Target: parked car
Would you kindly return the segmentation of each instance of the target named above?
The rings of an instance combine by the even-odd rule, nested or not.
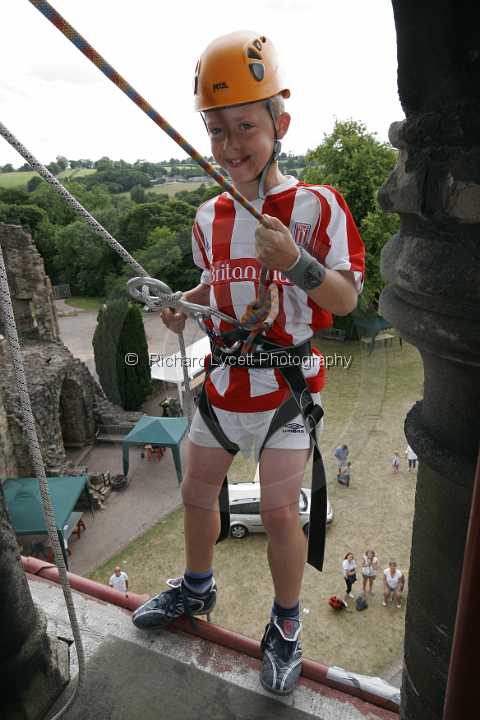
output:
[[[260,484],[255,482],[229,484],[230,514],[230,533],[233,538],[239,539],[243,538],[249,533],[265,532],[260,513]],[[301,488],[299,499],[299,517],[301,525],[306,535],[308,534],[310,514],[311,492],[310,488]],[[327,500],[327,526],[332,523],[334,514],[330,501]]]

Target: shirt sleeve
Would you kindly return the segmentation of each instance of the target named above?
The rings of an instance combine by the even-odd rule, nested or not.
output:
[[[200,282],[204,284],[210,285],[211,281],[210,268],[210,264],[207,252],[205,239],[197,219],[196,217],[192,229],[192,254],[195,265],[201,269],[202,271]]]
[[[320,205],[320,213],[316,224],[312,241],[312,254],[329,269],[352,271],[357,292],[362,292],[365,269],[365,247],[357,227],[345,200],[340,193],[330,186],[324,185],[315,189]]]

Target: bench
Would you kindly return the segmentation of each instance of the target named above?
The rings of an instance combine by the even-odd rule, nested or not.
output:
[[[388,345],[393,345],[393,340],[398,338],[401,350],[403,346],[403,340],[401,336],[387,332],[379,332],[373,337],[369,336],[361,338],[361,341],[367,345],[371,351],[372,349],[373,351],[374,343],[383,342],[385,347]]]
[[[320,332],[320,337],[324,339],[328,339],[340,341],[345,341],[346,337],[346,331],[342,329],[336,328],[326,328]]]

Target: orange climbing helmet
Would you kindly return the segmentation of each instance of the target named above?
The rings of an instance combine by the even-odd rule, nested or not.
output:
[[[279,69],[278,57],[272,42],[266,37],[251,31],[239,31],[214,39],[205,50],[197,63],[194,82],[194,109],[201,112],[213,109],[249,103],[267,99],[279,94],[286,98],[290,97],[290,91],[283,83]]]

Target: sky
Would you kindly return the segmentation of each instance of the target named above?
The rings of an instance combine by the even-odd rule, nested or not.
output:
[[[245,0],[235,3],[224,0],[178,0],[174,2],[138,0],[52,0],[53,6],[142,96],[202,154],[210,155],[209,143],[200,117],[193,109],[193,73],[199,55],[215,37],[237,30],[252,30],[270,37],[276,46],[291,97],[286,103],[293,120],[281,149],[299,155],[318,146],[334,126],[335,119],[361,121],[382,141],[387,141],[389,124],[404,117],[397,93],[396,37],[390,0]],[[156,161],[187,157],[183,151],[26,0],[2,0],[0,7],[1,42],[0,47],[0,121],[43,163],[51,162],[59,154],[71,159],[108,157],[133,162],[138,159]],[[0,137],[0,165],[11,162],[15,168],[23,164],[23,159]]]

